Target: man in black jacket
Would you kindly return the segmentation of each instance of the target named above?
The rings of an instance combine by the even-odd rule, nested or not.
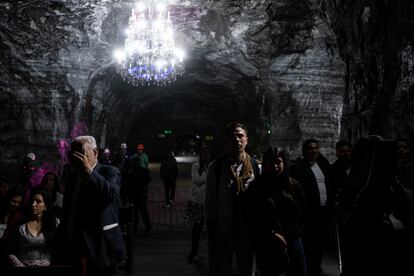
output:
[[[116,167],[99,164],[97,160],[98,153],[95,138],[91,136],[79,136],[71,143],[71,151],[69,155],[70,165],[64,181],[65,187],[63,206],[63,215],[60,227],[60,238],[58,246],[63,253],[65,260],[80,261],[86,262],[87,275],[112,275],[115,271],[115,264],[126,258],[125,247],[120,227],[118,223],[118,210],[120,187],[120,172]]]
[[[245,150],[248,140],[247,131],[247,127],[240,123],[236,122],[232,122],[226,126],[225,135],[227,148],[225,154],[211,163],[208,170],[207,177],[205,200],[205,216],[207,224],[208,233],[209,255],[210,275],[215,276],[226,276],[231,275],[234,254],[236,260],[238,275],[243,276],[251,276],[254,269],[254,239],[252,231],[254,227],[252,218],[254,211],[253,201],[251,195],[256,180],[260,175],[258,164]]]
[[[314,139],[309,139],[304,142],[302,149],[303,159],[290,167],[291,177],[297,180],[301,184],[305,195],[306,207],[307,212],[306,215],[303,241],[308,265],[308,272],[310,276],[316,276],[320,275],[322,271],[321,266],[323,255],[327,245],[329,234],[329,226],[334,204],[335,191],[331,183],[329,174],[330,170],[330,165],[328,160],[320,154],[318,141]]]

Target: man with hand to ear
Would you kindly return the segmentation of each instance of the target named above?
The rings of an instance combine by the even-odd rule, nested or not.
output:
[[[89,275],[111,275],[115,273],[116,264],[126,258],[126,251],[118,219],[118,207],[120,200],[120,172],[117,167],[98,164],[98,151],[95,138],[91,136],[77,136],[72,143],[69,157],[70,167],[69,172],[64,175],[65,190],[64,195],[62,220],[59,231],[58,251],[57,260],[76,262],[81,262]]]

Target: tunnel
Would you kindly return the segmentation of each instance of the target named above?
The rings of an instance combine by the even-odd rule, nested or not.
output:
[[[185,228],[182,217],[189,194],[191,167],[186,161],[179,164],[179,201],[170,214],[163,208],[161,182],[158,174],[160,163],[167,153],[197,160],[202,145],[210,145],[216,157],[226,150],[224,131],[229,122],[241,122],[248,128],[248,153],[259,158],[270,145],[285,149],[290,164],[302,158],[302,145],[309,137],[318,140],[321,152],[332,164],[337,158],[335,146],[340,139],[353,144],[366,136],[381,137],[388,141],[402,139],[414,144],[414,4],[412,0],[379,1],[319,0],[166,0],[176,45],[185,50],[184,73],[166,85],[134,85],[124,79],[114,53],[125,45],[131,12],[136,6],[133,0],[52,0],[12,1],[0,2],[0,154],[0,176],[17,185],[23,160],[34,153],[38,170],[37,183],[47,170],[61,175],[68,160],[67,153],[74,138],[81,135],[94,135],[100,154],[106,147],[116,154],[124,142],[133,154],[142,143],[149,157],[155,184],[149,194],[155,198],[150,204],[150,211],[163,232],[166,224]],[[150,242],[134,241],[151,252],[153,245],[168,235],[163,233]],[[328,261],[335,266],[338,260],[336,256]],[[173,232],[183,240],[183,232]],[[174,255],[174,248],[166,251]]]

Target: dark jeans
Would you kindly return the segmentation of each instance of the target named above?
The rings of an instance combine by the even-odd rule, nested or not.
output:
[[[209,249],[209,260],[210,276],[227,276],[231,275],[233,258],[233,255],[235,255],[237,265],[238,275],[241,276],[251,276],[252,274],[254,256],[252,242],[240,236],[217,236],[214,242],[214,244],[210,244]]]
[[[82,258],[83,273],[87,275],[94,275],[111,276],[115,275],[116,271],[116,269],[115,265],[113,265],[106,267],[97,267],[89,254],[88,255]]]
[[[307,276],[307,267],[305,253],[301,238],[289,242],[288,246],[289,264],[287,276]]]
[[[192,231],[192,247],[191,254],[195,255],[198,253],[199,245],[203,228],[203,226],[204,224],[202,220],[201,222],[197,222],[193,224]]]
[[[139,212],[141,215],[146,229],[148,232],[151,228],[151,223],[147,207],[148,197],[147,195],[140,195],[133,201],[134,207],[134,221],[133,225],[135,232],[138,228],[139,220]]]
[[[170,201],[173,201],[175,197],[176,183],[175,179],[174,181],[163,181],[165,190],[165,196],[166,204],[170,204]]]
[[[304,238],[303,242],[307,264],[307,271],[309,276],[317,276],[321,275],[322,269],[321,265],[322,263],[323,256],[326,250],[328,244],[330,229],[329,210],[323,207],[319,209],[320,214],[320,218],[319,222],[311,222],[310,228],[313,230],[306,230],[306,225],[305,228]]]

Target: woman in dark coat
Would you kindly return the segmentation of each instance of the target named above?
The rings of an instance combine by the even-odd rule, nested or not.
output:
[[[270,147],[263,156],[262,167],[262,174],[259,181],[260,193],[261,200],[259,201],[259,205],[262,223],[259,226],[257,259],[258,263],[258,267],[263,276],[270,275],[274,276],[285,270],[289,276],[307,276],[306,262],[301,237],[304,225],[305,201],[303,192],[298,182],[289,177],[288,166],[285,153],[276,147]]]

